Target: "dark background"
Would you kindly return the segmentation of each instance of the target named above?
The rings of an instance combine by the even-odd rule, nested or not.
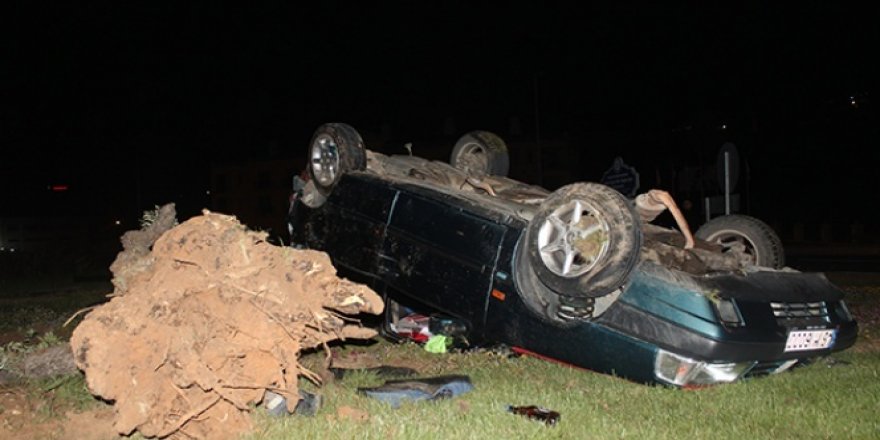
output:
[[[556,6],[356,2],[302,6],[302,2],[276,2],[248,8],[189,2],[139,4],[42,4],[24,7],[4,6],[0,92],[0,216],[91,216],[132,228],[143,210],[173,200],[184,218],[211,206],[212,166],[270,160],[291,162],[269,186],[285,185],[303,165],[302,158],[313,129],[327,121],[347,122],[363,133],[369,147],[397,152],[406,141],[452,142],[468,129],[490,129],[511,140],[544,141],[561,140],[579,149],[577,160],[556,162],[579,180],[597,180],[617,155],[640,171],[643,190],[656,185],[692,196],[697,193],[664,176],[713,166],[721,143],[735,141],[743,161],[739,191],[748,196],[747,212],[787,229],[790,222],[827,223],[846,231],[853,222],[876,227],[877,119],[872,100],[878,71],[878,14],[872,9],[828,2],[715,6],[650,5]],[[66,191],[52,191],[52,185],[66,185]],[[562,182],[539,182],[552,188]]]

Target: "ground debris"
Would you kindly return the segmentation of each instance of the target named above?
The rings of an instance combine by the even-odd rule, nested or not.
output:
[[[153,211],[146,213],[142,222],[143,228],[126,232],[121,238],[123,249],[109,268],[114,275],[112,280],[116,295],[121,295],[127,292],[130,279],[147,271],[153,262],[150,252],[151,247],[160,236],[177,224],[175,205],[171,203],[160,207]]]
[[[32,379],[45,378],[75,373],[77,370],[70,352],[70,347],[66,344],[61,344],[41,349],[36,351],[25,356],[23,362],[23,376]]]
[[[153,246],[144,254],[142,246],[126,246],[122,254],[134,250],[138,255],[118,257],[112,268],[116,290],[111,300],[88,314],[70,337],[76,365],[85,372],[90,391],[115,404],[115,428],[123,435],[137,430],[146,437],[177,435],[199,438],[223,438],[237,435],[249,426],[248,406],[259,402],[267,389],[284,396],[291,412],[299,400],[297,381],[300,375],[318,381],[318,376],[299,365],[299,351],[342,338],[369,338],[376,334],[341,314],[380,313],[384,307],[380,298],[369,288],[338,277],[326,253],[275,246],[267,242],[265,234],[248,230],[233,217],[207,211],[153,238],[151,233],[141,237]]]

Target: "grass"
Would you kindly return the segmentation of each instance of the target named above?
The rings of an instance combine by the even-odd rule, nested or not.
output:
[[[527,357],[510,358],[489,352],[431,354],[414,344],[386,343],[336,345],[333,352],[341,356],[354,353],[374,358],[384,363],[421,367],[419,378],[447,374],[467,374],[476,388],[471,392],[443,401],[406,403],[397,410],[380,401],[357,394],[357,387],[381,385],[385,379],[369,373],[356,373],[318,388],[303,380],[303,388],[323,395],[324,405],[316,416],[270,417],[258,408],[255,412],[255,431],[244,438],[266,440],[297,438],[345,439],[480,439],[484,438],[543,439],[673,439],[688,438],[869,439],[880,438],[880,423],[876,415],[880,405],[880,290],[874,287],[848,289],[851,310],[860,323],[860,339],[852,349],[833,355],[834,363],[825,360],[782,374],[693,391],[641,385],[606,375],[579,370]],[[83,409],[102,404],[89,395],[80,375],[28,383],[32,398],[45,400],[40,413],[50,418],[70,409]],[[545,407],[562,413],[559,423],[553,427],[506,412],[507,405],[534,405]],[[303,355],[302,362],[314,370],[324,360],[324,352]],[[64,315],[99,296],[97,291],[85,300],[69,300]],[[352,408],[369,416],[364,422],[341,415]],[[51,306],[63,313],[57,301]]]
[[[560,438],[583,439],[651,438],[664,439],[697,438],[877,438],[880,434],[880,423],[875,419],[880,391],[880,355],[876,353],[842,353],[833,357],[841,362],[832,367],[824,361],[784,374],[694,391],[640,385],[609,376],[574,369],[531,358],[502,359],[488,354],[457,354],[431,355],[412,343],[397,347],[383,341],[370,348],[381,354],[397,351],[393,356],[420,360],[431,366],[421,376],[445,374],[468,374],[475,385],[475,391],[444,401],[408,403],[395,410],[383,402],[356,394],[357,386],[377,386],[385,380],[370,374],[361,374],[327,385],[320,390],[327,402],[317,416],[274,418],[259,414],[258,429],[249,439],[324,438],[391,439],[398,438]],[[560,422],[554,427],[505,412],[507,405],[530,405],[545,406],[561,413]],[[368,421],[353,421],[338,416],[337,411],[343,405],[369,413]]]
[[[18,331],[26,336],[38,327],[68,336],[70,332],[78,324],[79,320],[73,321],[62,329],[62,324],[79,309],[107,301],[106,295],[114,290],[108,281],[95,282],[81,283],[70,286],[65,290],[36,295],[0,296],[0,333]]]
[[[693,391],[645,385],[530,358],[506,358],[484,353],[432,355],[413,344],[396,345],[382,341],[370,347],[350,347],[344,350],[366,350],[385,360],[401,359],[426,365],[420,377],[445,374],[468,374],[476,390],[446,401],[409,403],[396,410],[382,402],[356,394],[357,386],[379,386],[385,379],[366,373],[324,386],[321,390],[326,405],[312,418],[298,416],[274,418],[258,413],[257,431],[247,439],[326,438],[392,439],[501,438],[596,439],[764,438],[793,439],[880,439],[880,422],[876,416],[880,403],[880,290],[876,287],[846,288],[853,313],[860,322],[860,340],[854,348],[786,373]],[[506,412],[507,405],[529,405],[533,404],[561,412],[560,422],[553,427]],[[338,417],[338,409],[345,406],[368,412],[368,421],[356,421]]]
[[[40,402],[38,406],[38,413],[44,419],[49,419],[64,415],[68,410],[81,411],[103,405],[101,401],[92,396],[87,389],[84,376],[80,374],[74,374],[51,378],[28,381],[27,386],[28,398],[34,402]]]

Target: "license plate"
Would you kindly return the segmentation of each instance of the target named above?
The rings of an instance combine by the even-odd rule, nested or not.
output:
[[[837,330],[831,329],[829,330],[797,330],[789,332],[784,352],[826,349],[832,346],[835,340]]]

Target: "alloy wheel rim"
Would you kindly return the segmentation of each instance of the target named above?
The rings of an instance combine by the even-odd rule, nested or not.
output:
[[[328,135],[322,135],[314,140],[311,150],[310,160],[313,176],[321,186],[328,186],[334,183],[337,177],[339,166],[339,159],[338,146],[334,140]]]
[[[738,250],[748,257],[751,264],[757,264],[760,257],[757,248],[752,241],[745,236],[734,231],[719,231],[711,236],[707,241],[714,242],[722,247],[724,252],[734,251]]]
[[[559,207],[549,214],[540,227],[538,235],[538,251],[541,259],[546,268],[556,275],[566,278],[577,277],[593,269],[609,251],[610,243],[609,225],[600,217],[596,215],[596,210],[587,202],[580,200],[573,200]]]

